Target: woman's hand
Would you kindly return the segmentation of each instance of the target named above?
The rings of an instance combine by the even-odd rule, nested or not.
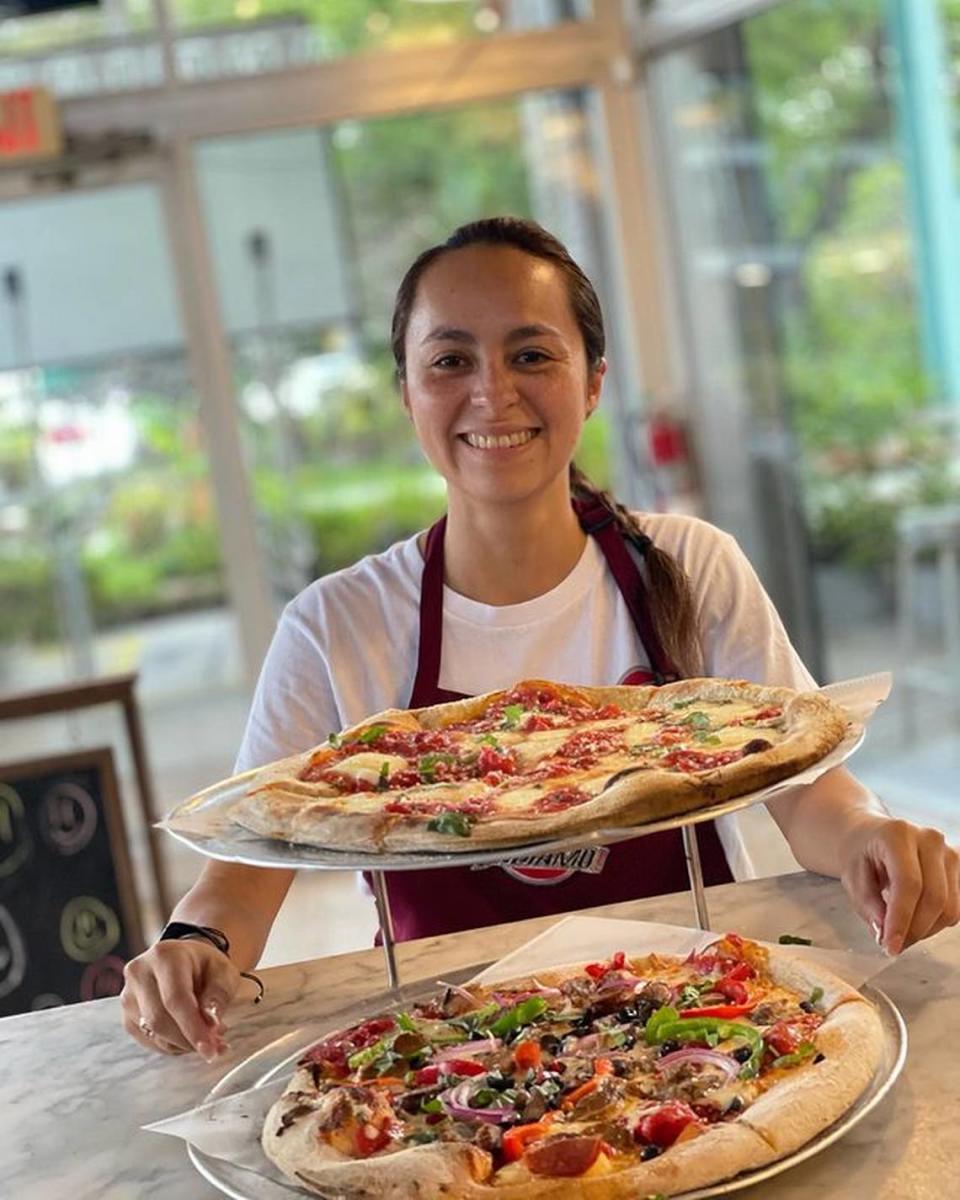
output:
[[[857,912],[877,931],[878,941],[889,954],[898,954],[907,946],[957,923],[960,918],[960,853],[946,842],[941,832],[887,816],[871,815],[854,825],[840,846],[840,878]]]
[[[125,984],[120,998],[124,1028],[140,1045],[167,1054],[175,1055],[195,1050],[209,1063],[227,1047],[222,1017],[240,983],[240,972],[225,954],[204,939],[161,940],[125,966]]]

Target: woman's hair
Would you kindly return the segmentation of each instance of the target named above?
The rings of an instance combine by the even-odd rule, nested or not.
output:
[[[392,321],[391,340],[398,379],[406,376],[405,338],[420,279],[431,263],[458,249],[477,244],[510,247],[553,264],[564,278],[573,314],[583,338],[588,368],[592,371],[601,365],[606,345],[601,305],[591,282],[560,241],[533,221],[512,217],[491,217],[460,226],[444,242],[426,249],[412,262],[398,289]],[[649,543],[644,555],[652,620],[664,651],[681,674],[691,676],[702,672],[702,653],[693,595],[686,573],[671,555]],[[571,461],[570,488],[575,499],[602,500],[613,512],[616,522],[626,536],[648,540],[639,520],[625,507],[594,483]]]

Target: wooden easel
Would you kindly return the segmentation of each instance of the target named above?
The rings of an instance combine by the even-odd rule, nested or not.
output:
[[[0,696],[0,721],[63,713],[113,703],[121,704],[136,777],[140,807],[147,833],[147,844],[154,878],[157,900],[164,920],[171,908],[167,877],[159,847],[159,831],[155,828],[156,814],[139,714],[133,691],[138,676],[136,672],[74,683],[39,691]]]

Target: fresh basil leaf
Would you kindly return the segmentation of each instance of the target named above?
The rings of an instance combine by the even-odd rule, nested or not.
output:
[[[470,823],[465,814],[456,812],[445,812],[427,822],[427,829],[431,831],[463,837],[470,837],[472,831]]]
[[[440,763],[453,763],[457,761],[456,755],[448,753],[429,753],[419,758],[417,769],[422,781],[430,783],[436,782],[436,766]]]
[[[698,744],[715,745],[721,745],[723,740],[719,737],[705,732],[700,732],[695,734],[695,739]]]
[[[812,991],[809,998],[810,1005],[817,1005],[824,995],[824,989],[818,985]]]
[[[680,724],[689,726],[694,729],[707,730],[712,726],[708,714],[698,710],[692,712],[678,722]]]
[[[387,731],[387,726],[380,724],[376,724],[369,727],[360,734],[357,739],[361,744],[370,744],[379,739],[381,735]]]
[[[329,745],[334,748],[339,748],[341,744],[341,739],[338,733],[332,731],[329,735],[327,740]]]
[[[404,1142],[411,1144],[428,1144],[437,1141],[439,1135],[434,1132],[429,1130],[418,1130],[407,1134],[404,1138]]]
[[[385,761],[381,765],[378,776],[377,785],[377,791],[386,791],[389,786],[389,770],[390,766],[389,762]]]
[[[788,934],[781,934],[778,938],[778,943],[785,945],[795,944],[796,945],[812,945],[812,939],[796,935]]]
[[[504,707],[502,715],[504,728],[511,728],[517,725],[524,712],[523,706],[519,704],[515,704]]]
[[[486,744],[495,747],[499,747],[500,744],[498,740],[492,733],[488,733],[478,739],[480,744]]]

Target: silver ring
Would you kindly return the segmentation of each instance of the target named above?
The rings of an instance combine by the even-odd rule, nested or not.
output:
[[[145,1018],[141,1016],[138,1021],[138,1027],[146,1038],[154,1038],[154,1031],[149,1025]]]

